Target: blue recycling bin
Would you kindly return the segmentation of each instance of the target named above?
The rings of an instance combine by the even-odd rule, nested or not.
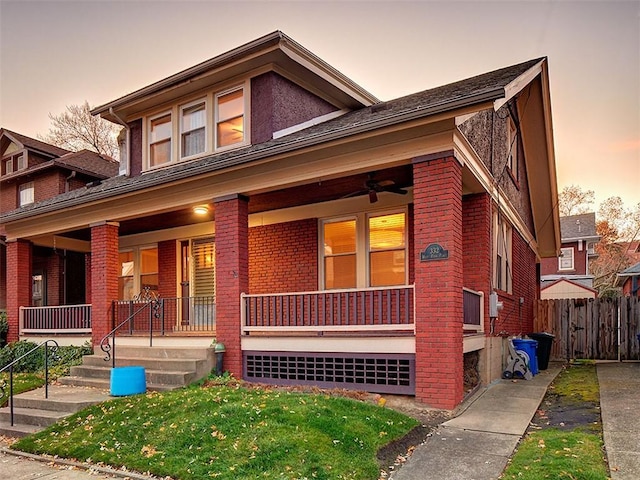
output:
[[[141,366],[125,366],[112,368],[110,380],[110,394],[113,396],[125,396],[138,394],[146,392],[146,379],[145,368]]]
[[[537,375],[539,372],[538,370],[537,353],[538,342],[536,340],[528,339],[513,339],[513,344],[516,350],[520,350],[525,352],[529,358],[528,366],[530,370],[533,375]]]

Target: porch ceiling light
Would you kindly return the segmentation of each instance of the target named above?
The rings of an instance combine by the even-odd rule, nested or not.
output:
[[[209,213],[209,207],[206,205],[200,205],[193,207],[193,212],[198,215],[205,215]]]

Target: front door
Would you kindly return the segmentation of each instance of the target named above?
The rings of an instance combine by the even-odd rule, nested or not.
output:
[[[215,245],[214,236],[181,241],[181,295],[182,299],[181,314],[181,326],[212,327],[215,323]]]

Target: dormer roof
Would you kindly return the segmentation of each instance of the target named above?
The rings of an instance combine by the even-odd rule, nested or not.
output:
[[[565,242],[573,241],[583,239],[599,238],[596,229],[596,220],[594,211],[592,212],[583,214],[560,217],[561,233],[562,241]]]
[[[298,43],[280,31],[276,31],[203,62],[93,109],[91,113],[119,124],[118,117],[125,120],[134,118],[142,111],[226,81],[244,76],[255,75],[272,70],[300,85],[341,109],[356,109],[379,102],[377,98]]]
[[[70,151],[18,133],[2,128],[0,131],[0,139],[5,137],[23,148],[43,154],[50,157],[58,157],[70,153]]]
[[[104,179],[118,175],[119,165],[118,161],[108,156],[84,149],[77,152],[73,152],[21,134],[5,129],[0,129],[0,143],[5,144],[13,143],[21,150],[29,150],[51,159],[23,170],[16,171],[11,174],[0,177],[0,182],[7,181],[17,177],[57,166],[78,172],[97,179]]]

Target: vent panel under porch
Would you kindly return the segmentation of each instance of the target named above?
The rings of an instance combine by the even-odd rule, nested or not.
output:
[[[342,388],[372,392],[415,395],[415,355],[411,354],[332,353],[306,352],[278,352],[244,351],[243,356],[243,379],[253,382],[282,385],[306,385],[324,388]]]

